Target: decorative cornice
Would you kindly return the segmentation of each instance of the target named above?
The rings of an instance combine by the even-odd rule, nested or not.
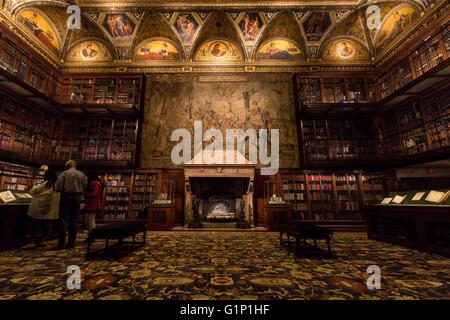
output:
[[[101,9],[118,8],[132,9],[141,8],[149,8],[161,10],[178,10],[201,9],[209,8],[209,9],[232,8],[247,9],[251,8],[260,9],[283,9],[292,8],[333,6],[334,7],[353,7],[360,5],[365,0],[343,0],[339,1],[327,0],[304,0],[300,1],[294,0],[285,0],[281,1],[269,0],[249,0],[245,1],[239,0],[206,0],[208,1],[172,0],[111,0],[107,1],[93,0],[76,0],[77,4],[81,7],[86,8],[103,8]]]
[[[91,67],[80,65],[67,66],[61,69],[63,72],[72,73],[114,73],[118,72],[135,73],[286,73],[309,72],[372,72],[373,68],[368,65],[324,65],[318,66],[313,64],[300,66],[288,65],[279,65],[275,66],[258,64],[256,65],[241,64],[237,65],[222,65],[200,64],[192,64],[190,65],[170,65],[164,66],[160,65],[150,66],[142,66],[112,67],[108,65]]]

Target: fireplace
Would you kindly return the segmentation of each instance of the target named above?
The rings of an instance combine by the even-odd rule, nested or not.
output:
[[[243,198],[245,194],[244,191],[248,190],[249,178],[207,178],[195,177],[190,179],[191,193],[192,197],[198,200],[198,205],[194,209],[199,211],[192,214],[198,214],[202,222],[237,222],[240,214],[243,214]]]
[[[233,164],[221,163],[211,164],[202,162],[198,154],[191,161],[184,165],[185,181],[185,225],[192,228],[201,228],[205,222],[236,222],[236,228],[246,228],[254,226],[253,193],[253,187],[255,164],[251,163],[238,152],[233,151],[231,159],[238,159]]]

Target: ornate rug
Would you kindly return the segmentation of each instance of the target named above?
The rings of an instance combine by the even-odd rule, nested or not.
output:
[[[433,255],[390,244],[368,240],[365,234],[336,234],[332,244],[335,259],[299,258],[280,247],[277,233],[265,232],[150,232],[146,246],[118,260],[84,260],[85,244],[80,238],[74,250],[52,251],[55,242],[47,243],[45,248],[33,249],[28,248],[0,253],[0,299],[200,299],[441,299],[450,299],[450,259],[437,255]],[[372,291],[367,288],[366,281],[369,276],[366,272],[369,265],[378,265],[381,270],[381,289]],[[81,271],[81,289],[68,289],[66,283],[68,276],[66,272],[69,265],[78,265]],[[95,246],[101,246],[102,242],[97,242]]]

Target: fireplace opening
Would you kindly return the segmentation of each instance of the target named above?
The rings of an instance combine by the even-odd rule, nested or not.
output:
[[[226,223],[237,222],[241,216],[245,218],[243,210],[244,206],[244,201],[243,196],[248,188],[249,178],[217,178],[195,177],[190,182],[192,194],[198,201],[198,205],[192,210],[198,210],[197,214],[202,222]]]

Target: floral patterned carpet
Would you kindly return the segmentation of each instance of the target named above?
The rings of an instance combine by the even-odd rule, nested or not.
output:
[[[0,299],[201,299],[450,299],[450,259],[437,255],[428,254],[390,244],[367,240],[365,234],[336,234],[332,246],[335,257],[331,259],[299,258],[280,247],[277,233],[263,232],[152,232],[147,234],[148,241],[145,247],[117,260],[106,259],[84,260],[85,245],[80,238],[75,250],[51,251],[56,242],[48,242],[45,248],[28,248],[0,253]],[[367,266],[376,264],[381,268],[381,290],[370,291],[366,288]],[[78,265],[81,270],[81,290],[68,289],[66,285],[67,276],[66,270],[69,265]]]

